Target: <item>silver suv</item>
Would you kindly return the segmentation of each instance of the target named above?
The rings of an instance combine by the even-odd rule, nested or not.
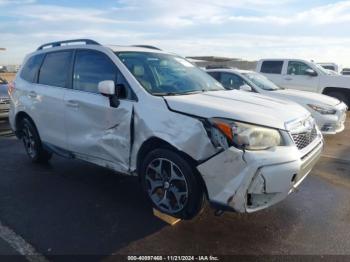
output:
[[[23,66],[9,90],[11,98],[10,123],[17,136],[23,140],[27,154],[33,162],[44,162],[49,160],[53,153],[70,158],[78,158],[125,174],[138,175],[146,195],[154,206],[161,211],[180,218],[189,219],[199,213],[206,198],[216,209],[243,212],[251,212],[268,207],[282,200],[297,187],[309,173],[319,157],[323,147],[323,139],[309,112],[299,105],[257,94],[253,95],[235,90],[227,91],[218,82],[183,58],[149,46],[103,46],[92,40],[80,39],[46,44],[25,58]]]

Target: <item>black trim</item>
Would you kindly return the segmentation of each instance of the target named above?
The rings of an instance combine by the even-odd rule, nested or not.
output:
[[[133,105],[132,109],[130,121],[130,139],[129,156],[129,172],[131,171],[130,166],[131,168],[131,163],[132,151],[134,143],[135,133],[135,128],[134,117],[135,113],[134,111],[134,107]]]

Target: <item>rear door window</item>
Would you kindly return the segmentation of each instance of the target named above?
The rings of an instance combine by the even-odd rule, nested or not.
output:
[[[46,85],[60,87],[68,87],[68,83],[70,67],[71,63],[72,55],[72,51],[59,51],[61,52],[48,53],[45,58],[39,73],[39,78],[38,82],[41,84]]]
[[[281,74],[283,65],[283,61],[263,61],[261,68],[261,72],[263,73],[272,74]]]
[[[44,56],[44,54],[37,54],[39,55],[35,55],[29,58],[23,67],[20,74],[21,78],[31,83],[36,82],[36,78],[38,70],[43,60]]]

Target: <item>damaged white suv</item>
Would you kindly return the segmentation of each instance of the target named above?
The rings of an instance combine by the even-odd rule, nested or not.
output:
[[[296,188],[311,170],[321,153],[323,146],[322,136],[310,115],[304,108],[296,104],[256,94],[252,95],[241,91],[226,91],[218,82],[183,58],[149,46],[120,47],[116,46],[105,47],[91,40],[81,39],[45,44],[26,58],[22,68],[9,88],[11,98],[10,123],[17,136],[22,139],[28,155],[34,163],[48,161],[53,153],[63,156],[85,160],[125,174],[138,175],[146,194],[155,208],[177,217],[187,219],[194,217],[201,210],[205,197],[219,210],[233,210],[239,212],[251,212],[268,207],[283,199]]]

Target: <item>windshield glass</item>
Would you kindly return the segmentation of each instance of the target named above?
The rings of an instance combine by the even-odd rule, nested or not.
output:
[[[245,76],[252,82],[257,86],[265,90],[270,91],[278,90],[283,89],[274,84],[274,83],[264,76],[256,73],[243,73],[244,77]]]
[[[326,69],[320,65],[318,64],[313,63],[317,68],[318,69],[324,74],[329,75],[335,75],[332,73],[328,71],[330,70]]]
[[[194,93],[208,91],[225,90],[220,83],[204,72],[183,58],[174,55],[158,53],[138,52],[117,52],[116,54],[139,82],[148,92],[154,95],[177,95]]]

